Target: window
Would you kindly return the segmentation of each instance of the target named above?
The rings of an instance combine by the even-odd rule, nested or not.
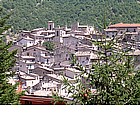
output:
[[[29,56],[29,52],[27,52],[27,56]]]
[[[59,31],[57,31],[57,36],[59,36]]]
[[[36,53],[33,53],[34,58],[36,55]]]
[[[47,63],[49,62],[48,58],[47,61],[46,59]]]
[[[50,31],[51,29],[51,24],[50,26]]]
[[[29,70],[29,73],[32,73],[32,70]]]

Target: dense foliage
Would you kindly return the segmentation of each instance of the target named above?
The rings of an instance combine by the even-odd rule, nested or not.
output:
[[[19,100],[20,94],[17,94],[16,91],[17,85],[12,85],[8,82],[10,77],[14,76],[13,75],[13,72],[11,70],[15,63],[15,57],[16,51],[10,52],[8,50],[10,46],[11,48],[11,43],[6,43],[4,38],[8,28],[10,27],[6,25],[7,18],[9,18],[9,16],[2,16],[4,17],[0,19],[0,104],[7,105],[15,104],[19,104]]]
[[[43,46],[45,46],[46,49],[50,51],[53,51],[54,49],[54,43],[52,42],[45,42],[44,41]]]
[[[64,84],[67,89],[69,94],[73,94],[72,96],[73,100],[73,104],[94,105],[135,105],[140,104],[140,73],[138,72],[134,72],[134,66],[133,57],[129,56],[126,51],[125,53],[123,50],[118,44],[117,39],[114,39],[110,41],[106,41],[105,37],[101,42],[94,42],[94,44],[98,45],[100,49],[98,50],[97,54],[98,58],[97,61],[92,63],[92,67],[88,73],[86,69],[76,62],[75,61],[75,66],[82,71],[81,76],[77,78],[77,84],[70,83],[65,77],[64,79]],[[87,82],[85,83],[82,82],[81,77],[85,78]]]
[[[106,16],[108,24],[109,23],[116,23],[120,22],[135,23],[140,23],[140,16],[139,18],[140,12],[140,5],[139,1],[135,0],[2,0],[1,3],[4,8],[10,12],[14,12],[9,21],[13,26],[14,28],[18,30],[25,29],[31,29],[39,27],[47,27],[47,21],[49,20],[53,20],[57,24],[62,25],[66,24],[69,25],[73,22],[75,21],[79,21],[83,24],[88,24],[92,25],[99,26],[99,24],[103,22],[104,11],[106,10],[107,12]]]

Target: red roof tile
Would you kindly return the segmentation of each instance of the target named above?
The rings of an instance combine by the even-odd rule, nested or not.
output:
[[[129,28],[134,27],[140,27],[140,24],[131,24],[121,23],[117,23],[119,24],[110,25],[109,28],[120,28],[131,27]]]

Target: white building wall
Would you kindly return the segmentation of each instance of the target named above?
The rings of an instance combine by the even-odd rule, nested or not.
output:
[[[76,74],[72,71],[66,70],[65,74],[66,76],[74,79],[75,75]]]
[[[45,36],[35,36],[35,44],[43,44],[45,40]]]
[[[111,38],[116,36],[117,34],[117,32],[107,32],[105,33],[108,38]]]
[[[44,56],[44,57],[47,56],[48,52],[44,50],[44,51],[43,50],[39,50],[40,49],[34,48],[35,49],[27,50],[27,51],[25,51],[22,53],[23,56],[34,56],[35,57],[35,60],[36,62],[42,62],[42,60],[44,60],[44,59],[42,59],[42,56]],[[43,62],[44,62],[44,61]]]
[[[136,32],[137,30],[136,26],[135,28],[126,28],[126,31],[129,32]]]
[[[40,82],[39,78],[34,79],[36,80],[30,80],[22,79],[22,84],[23,82],[22,88],[25,89],[28,87],[32,88],[34,86]]]
[[[28,69],[25,62],[21,61],[19,61],[19,71],[24,71],[22,72],[28,73]]]
[[[90,56],[80,56],[78,57],[77,58],[78,62],[83,66],[88,65],[90,60]]]
[[[34,45],[34,41],[26,39],[21,39],[18,43],[17,41],[17,45],[29,47]]]

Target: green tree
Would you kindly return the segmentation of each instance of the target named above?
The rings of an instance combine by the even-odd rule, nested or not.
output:
[[[42,1],[36,0],[1,0],[0,3],[5,9],[9,11],[13,11],[13,14],[9,20],[9,21],[13,26],[16,31],[24,29],[28,30],[40,27],[47,27],[47,24],[46,24],[48,20],[52,20],[54,21],[56,25],[62,25],[67,24],[69,27],[73,22],[78,21],[80,21],[80,23],[85,24],[93,25],[97,26],[102,23],[103,16],[102,16],[104,12],[104,4],[107,11],[107,17],[108,23],[113,23],[111,24],[122,22],[127,23],[139,23],[140,21],[140,16],[139,18],[140,12],[140,3],[136,0],[122,0],[124,1],[118,0],[46,0]]]
[[[55,46],[53,42],[45,42],[44,41],[43,46],[45,46],[47,50],[52,51],[53,51]]]
[[[11,47],[11,43],[6,43],[5,41],[6,31],[11,27],[7,25],[6,22],[9,17],[9,15],[7,16],[5,16],[0,19],[0,104],[8,105],[13,104],[19,104],[19,100],[20,94],[16,94],[16,89],[17,85],[12,85],[8,83],[8,79],[13,76],[13,72],[11,70],[15,63],[15,57],[16,51],[10,52],[7,50]]]
[[[73,94],[72,96],[73,100],[73,104],[82,104],[103,105],[135,105],[140,104],[140,84],[139,80],[140,75],[139,72],[134,72],[133,61],[133,57],[130,57],[126,51],[125,53],[119,42],[121,38],[117,38],[117,37],[109,41],[105,39],[107,38],[104,36],[102,40],[103,41],[98,42],[98,41],[93,43],[100,48],[97,52],[97,55],[98,59],[96,62],[92,63],[92,68],[91,66],[90,72],[86,72],[85,68],[80,66],[81,65],[77,64],[76,65],[82,72],[80,78],[77,78],[76,84],[70,83],[65,77],[64,82],[64,84],[68,90],[68,92]],[[81,78],[81,77],[85,77],[85,74],[87,76],[86,81],[87,79],[88,84],[86,85],[82,83]],[[94,94],[92,89],[96,89],[96,93],[95,91]]]
[[[90,102],[94,104],[108,104],[106,105],[112,104],[116,105],[135,104],[139,104],[140,86],[138,82],[136,81],[133,66],[133,60],[127,53],[123,51],[122,47],[118,45],[118,42],[114,39],[110,41],[103,41],[96,44],[99,46],[100,50],[98,53],[98,57],[99,61],[92,65],[92,67],[88,77],[90,80],[90,84],[91,88],[95,88],[97,91],[96,90],[96,95],[93,95]]]

